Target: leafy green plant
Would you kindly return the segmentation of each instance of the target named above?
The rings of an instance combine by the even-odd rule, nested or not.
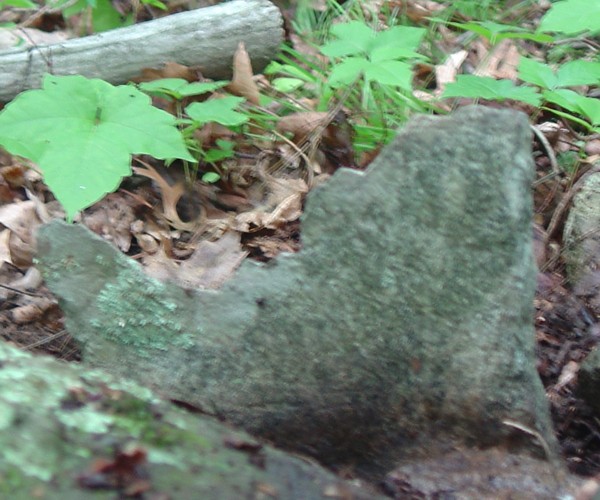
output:
[[[422,28],[397,26],[378,32],[358,20],[332,26],[331,33],[336,38],[319,48],[322,53],[335,61],[328,78],[328,84],[334,88],[353,84],[359,79],[364,79],[363,104],[366,104],[368,93],[374,83],[395,87],[408,91],[412,90],[412,62],[416,60],[426,60],[424,56],[416,52],[426,31]]]
[[[579,94],[567,88],[582,85],[600,86],[600,63],[582,60],[568,62],[561,66],[555,72],[550,66],[528,58],[521,58],[519,66],[519,76],[521,80],[542,88],[542,95],[545,101],[560,106],[571,113],[564,113],[553,108],[543,107],[547,110],[565,117],[591,130],[600,130],[600,101]],[[574,115],[580,115],[587,119],[588,123]]]
[[[458,75],[456,81],[447,85],[441,98],[461,97],[501,101],[509,99],[521,101],[538,107],[542,99],[535,89],[528,87],[518,87],[512,81],[503,79],[497,80],[493,78],[470,75]]]
[[[64,207],[69,221],[79,211],[92,204],[117,188],[122,178],[131,174],[130,160],[131,154],[148,154],[160,159],[178,158],[189,161],[196,161],[186,148],[173,116],[152,106],[149,97],[131,86],[113,86],[102,80],[85,78],[81,76],[58,76],[45,75],[41,89],[23,92],[0,112],[0,144],[9,152],[29,159],[39,165],[47,185]]]
[[[194,132],[205,124],[212,122],[227,127],[236,127],[249,122],[249,115],[236,110],[245,100],[244,98],[232,96],[206,100],[202,102],[193,102],[182,110],[182,103],[185,98],[207,94],[225,86],[228,82],[224,81],[212,82],[194,82],[190,83],[183,79],[173,78],[155,80],[139,84],[138,88],[147,93],[165,98],[175,103],[178,120],[190,150],[196,153],[197,160],[214,165],[215,163],[234,156],[234,143],[222,139],[216,140],[216,146],[208,149],[193,138]],[[219,174],[212,172],[206,172],[202,177],[203,181],[211,183],[219,180]],[[187,179],[191,181],[196,175],[196,169],[190,172],[188,164],[184,164]]]
[[[478,98],[501,101],[508,99],[518,100],[538,107],[546,103],[542,108],[577,123],[591,131],[600,131],[600,102],[596,99],[585,97],[568,88],[583,85],[600,86],[600,63],[583,60],[570,61],[560,66],[555,70],[550,66],[526,57],[521,57],[518,70],[519,79],[533,86],[517,86],[509,80],[495,80],[491,78],[471,75],[459,75],[457,81],[446,86],[442,98],[457,97]],[[600,4],[577,0],[566,0],[555,3],[542,19],[537,32],[532,34],[526,30],[492,22],[447,23],[452,26],[471,31],[487,38],[494,44],[505,38],[520,38],[535,41],[539,43],[555,41],[545,32],[552,32],[573,34],[587,31],[596,32],[600,31]]]
[[[354,146],[358,151],[373,149],[393,137],[393,130],[406,119],[408,112],[412,110],[423,111],[428,107],[412,96],[413,65],[418,61],[426,61],[426,57],[417,51],[426,33],[426,29],[407,26],[393,26],[385,30],[378,31],[372,28],[363,20],[354,20],[348,22],[330,25],[324,43],[318,43],[316,49],[328,58],[328,63],[301,54],[288,47],[283,50],[278,62],[272,63],[265,73],[279,76],[272,81],[275,88],[281,92],[293,91],[318,100],[317,110],[322,111],[329,109],[333,100],[342,99],[347,110],[355,109],[354,120]],[[320,39],[324,31],[321,26],[319,31]]]
[[[545,32],[552,32],[570,35],[586,33],[590,35],[596,34],[600,32],[600,2],[585,0],[565,0],[554,3],[549,11],[542,17],[538,31]]]

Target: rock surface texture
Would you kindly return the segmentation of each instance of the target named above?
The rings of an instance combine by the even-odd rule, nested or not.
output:
[[[585,179],[580,190],[573,199],[573,204],[566,222],[563,237],[565,249],[563,255],[567,266],[568,280],[576,295],[583,298],[596,315],[600,314],[600,234],[598,230],[600,226],[600,173],[593,173]]]
[[[303,250],[299,254],[283,256],[265,266],[247,262],[219,291],[188,291],[146,277],[139,266],[83,227],[56,222],[42,228],[38,234],[39,264],[49,287],[60,298],[69,330],[83,345],[85,363],[153,386],[172,398],[186,401],[285,447],[311,454],[327,464],[351,464],[364,474],[376,474],[419,457],[433,457],[456,445],[501,445],[541,450],[532,432],[546,440],[552,458],[556,449],[543,389],[535,369],[532,311],[535,277],[531,237],[532,204],[529,185],[533,174],[527,118],[515,112],[472,107],[443,118],[421,117],[408,124],[364,173],[343,169],[308,196],[302,227]]]
[[[0,341],[0,499],[79,500],[113,500],[117,498],[167,498],[171,500],[186,500],[200,498],[227,500],[277,498],[294,500],[344,498],[368,500],[382,498],[376,492],[347,483],[313,464],[256,442],[253,438],[205,416],[191,415],[159,399],[147,389],[129,381],[117,380],[106,373],[40,356],[34,357]]]

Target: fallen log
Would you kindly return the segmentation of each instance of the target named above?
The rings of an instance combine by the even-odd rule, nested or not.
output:
[[[268,0],[235,0],[219,5],[171,15],[163,18],[59,43],[0,51],[0,101],[8,101],[24,90],[38,88],[45,73],[60,75],[78,74],[91,78],[99,78],[114,84],[124,84],[140,73],[141,68],[156,67],[171,61],[198,68],[205,77],[217,79],[230,78],[233,55],[239,42],[243,42],[252,60],[254,70],[258,72],[274,57],[283,39],[282,18],[278,9]]]

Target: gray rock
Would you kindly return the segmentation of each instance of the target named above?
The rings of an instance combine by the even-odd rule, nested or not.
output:
[[[579,192],[575,195],[572,206],[565,224],[563,236],[564,246],[563,257],[567,266],[568,279],[576,295],[585,299],[588,304],[596,314],[600,314],[600,252],[600,233],[598,229],[600,225],[600,174],[596,173],[586,178]]]
[[[266,266],[248,262],[218,291],[188,291],[147,278],[139,266],[84,228],[55,222],[39,230],[39,266],[51,290],[60,297],[70,333],[82,342],[86,363],[120,375],[135,378],[173,398],[187,401],[286,447],[310,454],[329,464],[351,464],[364,473],[385,471],[397,460],[409,461],[416,456],[432,456],[456,444],[484,446],[499,444],[538,448],[531,435],[503,422],[506,418],[537,433],[549,443],[552,458],[556,449],[543,389],[535,369],[532,306],[535,278],[531,236],[532,204],[529,185],[533,175],[528,122],[521,113],[468,107],[447,118],[420,117],[409,124],[364,173],[343,169],[308,197],[302,228],[304,247],[299,254],[280,257]]]
[[[375,491],[345,482],[314,464],[259,443],[249,436],[205,416],[191,415],[158,398],[147,389],[129,381],[117,380],[106,373],[73,364],[68,365],[46,356],[34,357],[0,341],[0,497],[4,499],[85,500],[113,500],[117,498],[167,498],[171,500],[186,500],[200,498],[227,500],[277,498],[294,500],[344,498],[368,500],[382,498]]]

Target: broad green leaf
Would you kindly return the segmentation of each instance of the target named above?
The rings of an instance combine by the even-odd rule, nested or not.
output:
[[[600,32],[600,1],[596,0],[566,0],[554,3],[548,12],[542,17],[538,31],[545,32],[553,32],[569,34],[575,34],[588,31],[592,34]]]
[[[27,9],[36,8],[40,8],[37,4],[29,0],[0,0],[0,8],[11,7],[22,8]]]
[[[384,31],[378,32],[369,49],[369,56],[372,61],[388,59],[393,59],[414,57],[419,46],[426,32],[424,28],[420,28],[401,26],[395,26]]]
[[[376,32],[362,22],[358,21],[353,21],[346,23],[333,25],[330,33],[340,39],[326,44],[321,48],[321,52],[329,57],[341,57],[349,55],[354,55],[367,52],[376,36]]]
[[[569,89],[557,89],[553,91],[547,91],[542,94],[547,101],[558,105],[574,113],[580,114],[587,118],[594,125],[600,124],[600,102],[599,100],[583,96]]]
[[[94,32],[96,33],[126,26],[133,24],[134,19],[134,15],[123,16],[114,8],[112,2],[109,0],[95,0],[96,4],[92,12],[92,27]]]
[[[131,154],[148,154],[160,159],[177,158],[194,161],[187,149],[171,115],[152,106],[149,97],[130,86],[113,86],[101,80],[89,80],[81,76],[44,76],[42,89],[23,92],[0,112],[0,142],[9,152],[26,157],[37,163],[44,175],[45,182],[64,207],[69,219],[85,207],[89,206],[117,188],[122,178],[131,174],[130,159]]]
[[[362,44],[358,42],[349,42],[346,40],[333,40],[328,42],[318,49],[324,54],[324,55],[332,59],[337,58],[341,58],[349,56],[359,56],[366,55],[369,44]]]
[[[481,77],[470,75],[459,75],[456,82],[448,84],[441,98],[456,97],[479,98],[490,100],[495,100],[502,101],[508,99],[521,101],[536,106],[540,105],[541,97],[533,88],[527,87],[517,87],[511,80],[498,80],[488,77]]]
[[[221,178],[219,174],[215,172],[207,172],[202,175],[202,176],[201,180],[206,183],[210,184],[218,182]]]
[[[518,72],[519,78],[523,81],[533,84],[546,89],[550,89],[555,88],[558,84],[558,78],[551,68],[547,65],[529,58],[521,57],[519,63]]]
[[[519,65],[519,78],[524,81],[534,84],[546,89],[554,89],[560,87],[583,85],[600,85],[600,63],[581,60],[572,61],[565,64],[560,67],[555,73],[550,66],[531,59],[521,57]]]
[[[407,90],[412,90],[412,72],[410,64],[400,61],[386,61],[378,63],[372,63],[365,69],[365,79],[371,82],[375,81],[383,85],[388,85],[397,86]]]
[[[596,126],[600,125],[600,100],[586,97],[580,96],[578,103],[582,113],[589,119],[592,125]]]
[[[195,102],[186,107],[186,112],[189,117],[196,122],[201,123],[215,122],[225,126],[233,126],[240,125],[247,122],[249,118],[246,114],[235,111],[235,108],[245,101],[245,98],[232,96],[227,97],[212,99],[202,102]]]
[[[217,147],[208,150],[204,152],[203,157],[204,161],[209,163],[213,163],[231,157],[235,154],[234,149],[235,144],[233,142],[221,139],[217,139],[216,143]]]
[[[299,79],[295,78],[277,78],[272,81],[273,87],[278,91],[284,93],[290,92],[295,90],[303,86],[305,82]]]
[[[578,109],[575,97],[578,95],[574,91],[567,89],[557,89],[553,90],[546,90],[542,92],[543,98],[548,102],[556,104],[559,106],[572,112],[577,112]]]
[[[330,85],[334,86],[349,85],[353,83],[369,68],[371,64],[367,59],[360,57],[348,57],[339,64],[335,65],[330,73],[328,81]]]
[[[558,73],[559,86],[565,87],[570,86],[587,85],[600,86],[600,63],[582,60],[575,60],[566,63],[559,68]]]

